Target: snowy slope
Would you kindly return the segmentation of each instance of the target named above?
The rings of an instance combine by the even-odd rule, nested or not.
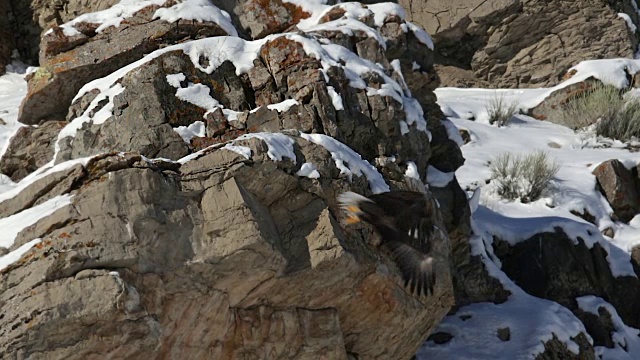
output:
[[[473,190],[480,188],[480,203],[473,215],[473,228],[476,235],[470,240],[474,255],[480,255],[489,273],[500,281],[512,294],[504,304],[481,303],[463,307],[455,315],[447,317],[435,331],[441,331],[454,335],[452,340],[443,345],[427,342],[417,358],[488,359],[532,359],[545,349],[541,342],[554,336],[566,343],[570,350],[577,354],[577,346],[571,339],[585,328],[570,311],[555,303],[528,295],[515,285],[500,269],[500,261],[493,255],[491,244],[495,235],[514,244],[540,232],[551,231],[558,226],[575,240],[579,237],[585,240],[587,247],[599,242],[609,255],[607,259],[614,276],[636,276],[631,266],[629,253],[633,246],[640,244],[640,216],[636,216],[629,224],[611,221],[612,210],[605,198],[595,189],[596,181],[592,171],[600,162],[616,158],[629,167],[640,163],[640,155],[624,149],[624,144],[608,139],[597,138],[588,131],[574,132],[568,128],[522,115],[517,115],[507,127],[489,125],[487,107],[493,98],[502,97],[508,102],[517,102],[521,109],[528,109],[536,105],[553,91],[591,76],[618,87],[628,86],[624,68],[637,69],[640,61],[624,59],[585,61],[574,68],[578,71],[573,78],[553,88],[505,90],[441,88],[436,91],[438,102],[448,118],[448,126],[469,131],[471,141],[462,148],[466,162],[456,173],[462,189]],[[485,184],[491,176],[488,162],[503,152],[530,153],[537,150],[543,150],[560,164],[560,169],[551,186],[541,199],[527,204],[503,200],[497,194],[493,183]],[[598,307],[606,307],[614,317],[618,346],[613,349],[597,347],[596,352],[603,359],[634,359],[632,355],[621,348],[632,350],[638,345],[637,330],[625,325],[610,304],[599,298],[585,297],[578,300],[582,309],[596,313]],[[572,214],[572,210],[582,213],[585,209],[596,218],[597,227]],[[497,337],[498,328],[510,328],[511,339],[506,343]],[[611,226],[615,234],[613,239],[603,236],[599,231]]]

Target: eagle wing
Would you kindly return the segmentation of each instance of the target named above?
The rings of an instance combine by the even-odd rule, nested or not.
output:
[[[434,258],[418,251],[414,248],[402,242],[392,240],[384,243],[391,251],[392,256],[402,274],[406,286],[408,286],[411,292],[415,293],[419,296],[422,294],[427,295],[432,294],[435,283]]]

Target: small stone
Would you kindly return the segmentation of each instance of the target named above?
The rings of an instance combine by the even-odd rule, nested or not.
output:
[[[497,335],[500,340],[505,341],[509,341],[510,339],[510,328],[506,327],[504,328],[499,328],[497,331]]]

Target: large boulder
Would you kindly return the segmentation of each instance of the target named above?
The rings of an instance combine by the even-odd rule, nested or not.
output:
[[[611,254],[607,252],[622,251],[612,246],[606,251],[599,242],[588,246],[585,239],[579,237],[575,241],[560,228],[556,228],[557,231],[538,234],[524,241],[512,246],[498,239],[494,240],[494,250],[502,264],[502,270],[519,286],[531,295],[552,300],[576,312],[578,308],[575,298],[588,295],[595,295],[607,300],[617,311],[626,324],[633,327],[640,327],[640,312],[634,304],[640,300],[640,280],[631,274],[620,275],[612,272],[610,262],[620,258],[619,254]],[[599,234],[595,228],[592,234],[596,238]]]
[[[369,358],[409,358],[454,302],[449,270],[449,240],[445,237],[434,238],[438,275],[435,295],[418,301],[404,287],[399,273],[387,255],[374,250],[371,228],[343,229],[335,196],[348,186],[359,192],[368,193],[366,178],[338,179],[340,171],[328,150],[291,134],[292,157],[272,162],[272,142],[254,139],[233,142],[235,146],[247,147],[252,155],[250,159],[227,148],[211,149],[178,168],[172,163],[151,162],[136,154],[117,154],[98,157],[81,167],[72,189],[57,192],[71,197],[70,203],[19,232],[10,250],[14,250],[36,238],[42,239],[17,262],[4,269],[0,300],[6,310],[1,318],[0,347],[5,356],[80,357],[91,355],[122,357],[177,357],[188,348],[190,357],[212,356],[219,358],[254,357],[347,359],[348,355]],[[321,177],[317,180],[295,175],[302,165],[313,160]]]
[[[44,32],[40,48],[40,68],[28,77],[29,91],[21,105],[18,121],[27,124],[37,124],[46,119],[64,120],[69,105],[80,88],[90,81],[107,75],[141,58],[146,54],[158,48],[186,40],[212,36],[231,35],[225,22],[187,20],[179,18],[178,5],[172,7],[164,8],[165,12],[159,12],[160,7],[156,5],[138,6],[137,11],[129,16],[123,15],[119,26],[110,26],[110,21],[94,22],[96,18],[101,19],[98,13],[88,14]],[[212,5],[202,11],[220,11]],[[169,6],[173,2],[167,2],[164,6]]]
[[[640,213],[640,185],[637,174],[634,174],[632,170],[627,169],[620,161],[614,159],[603,162],[594,169],[593,173],[596,177],[597,181],[597,186],[609,203],[614,211],[613,218],[624,222],[628,222]]]
[[[568,69],[582,60],[621,57],[632,58],[638,43],[638,37],[619,13],[626,13],[634,23],[638,24],[637,12],[628,1],[574,1],[560,0],[546,1],[530,0],[450,1],[400,0],[408,14],[408,19],[421,25],[432,35],[436,44],[436,62],[440,64],[473,71],[479,80],[489,82],[492,87],[538,87],[556,85]],[[449,80],[447,85],[453,85],[457,82]],[[471,85],[480,86],[480,82],[476,85],[466,80]]]

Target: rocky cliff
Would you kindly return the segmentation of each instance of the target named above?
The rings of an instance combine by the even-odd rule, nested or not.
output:
[[[495,333],[505,346],[538,346],[538,359],[596,359],[596,346],[617,346],[613,326],[640,326],[639,314],[633,305],[640,297],[638,277],[616,274],[607,259],[623,256],[608,247],[597,229],[576,236],[556,227],[540,233],[522,226],[502,237],[484,232],[476,223],[506,220],[476,209],[478,200],[461,188],[454,174],[464,163],[461,136],[440,110],[433,90],[442,85],[538,86],[555,84],[579,58],[631,56],[638,40],[617,11],[637,17],[630,2],[501,1],[451,2],[402,1],[394,3],[284,0],[204,0],[40,1],[14,0],[0,9],[12,15],[0,18],[0,66],[10,64],[13,48],[23,60],[40,65],[27,74],[28,88],[15,118],[21,123],[0,157],[0,352],[8,359],[194,358],[225,359],[411,359],[428,338],[430,344],[417,355],[422,358],[467,358],[447,351],[450,344]],[[434,295],[415,297],[403,285],[398,268],[378,246],[379,236],[366,224],[347,227],[335,197],[348,189],[364,195],[407,188],[407,177],[425,182],[437,209],[431,220],[442,230],[431,239],[438,270]],[[622,172],[633,188],[637,171],[625,173],[612,163],[599,170],[603,191],[620,199],[617,173]],[[511,315],[527,316],[534,308],[540,319],[525,336],[516,332]],[[500,325],[486,320],[483,310],[506,314]],[[621,215],[633,218],[637,209],[623,201]],[[606,307],[589,296],[606,299]]]
[[[466,247],[463,235],[451,240],[445,232],[432,238],[438,277],[434,295],[416,298],[407,291],[388,255],[375,249],[376,238],[370,226],[344,228],[335,196],[347,190],[368,194],[404,187],[406,174],[425,180],[427,164],[452,172],[463,162],[457,143],[449,139],[433,94],[433,47],[426,32],[405,20],[402,8],[392,4],[367,6],[356,3],[331,5],[283,2],[239,2],[227,12],[207,1],[181,1],[124,1],[114,5],[97,3],[80,16],[71,4],[55,11],[56,21],[43,25],[38,69],[28,76],[29,88],[18,117],[23,124],[0,161],[3,173],[19,182],[0,198],[0,217],[12,232],[1,242],[7,257],[19,257],[2,268],[0,335],[0,350],[8,358],[141,358],[289,358],[293,359],[410,358],[454,303],[451,247]],[[465,234],[466,198],[458,185],[438,191],[455,195],[432,220],[452,233]],[[35,8],[39,19],[46,19],[47,8]]]

